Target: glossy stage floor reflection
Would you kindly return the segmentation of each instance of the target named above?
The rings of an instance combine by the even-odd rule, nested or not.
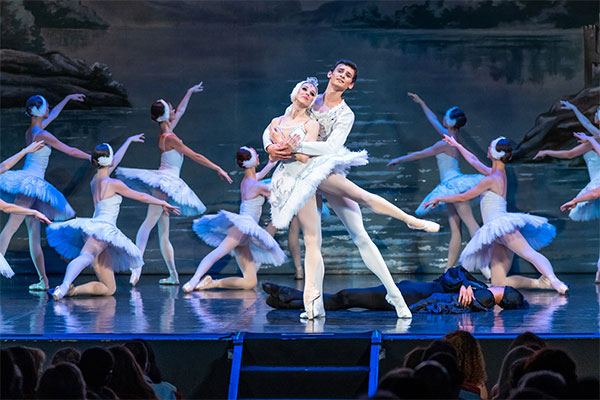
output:
[[[134,290],[128,286],[126,276],[119,276],[117,294],[107,297],[77,297],[55,302],[44,293],[28,293],[26,288],[35,278],[31,276],[16,276],[11,280],[1,279],[0,314],[1,333],[4,338],[41,335],[47,337],[77,336],[91,334],[177,335],[188,336],[214,334],[227,334],[238,331],[261,333],[341,333],[380,330],[384,332],[422,336],[430,335],[439,336],[455,329],[464,329],[479,335],[513,335],[527,330],[550,336],[599,336],[599,313],[600,287],[593,284],[593,274],[564,275],[560,277],[570,284],[571,292],[569,296],[561,296],[549,291],[523,291],[531,307],[526,310],[502,310],[496,307],[493,312],[456,315],[415,315],[411,321],[398,320],[392,312],[356,310],[328,312],[327,317],[313,322],[302,322],[299,318],[300,310],[274,310],[265,304],[265,294],[261,289],[241,291],[210,291],[185,294],[180,287],[164,287],[157,284],[159,276],[144,276]],[[325,292],[332,292],[349,287],[365,287],[377,285],[376,277],[365,275],[327,275],[325,281]],[[260,282],[270,281],[300,288],[302,283],[287,276],[275,275],[260,275]],[[394,276],[399,279],[431,280],[436,276]],[[91,275],[79,278],[78,283],[91,280]],[[53,276],[50,282],[57,283],[61,277]]]

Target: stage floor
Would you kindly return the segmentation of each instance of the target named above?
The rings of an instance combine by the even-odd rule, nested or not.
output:
[[[224,335],[239,331],[258,333],[289,334],[302,333],[344,333],[380,330],[385,334],[403,334],[409,337],[439,336],[455,329],[465,329],[479,336],[512,336],[525,331],[532,331],[541,335],[563,337],[600,337],[599,320],[600,286],[593,283],[593,274],[564,274],[560,277],[570,285],[570,295],[561,296],[551,291],[522,291],[531,306],[526,310],[501,310],[498,306],[491,312],[454,315],[431,315],[415,314],[412,320],[398,320],[392,312],[356,310],[328,312],[327,317],[313,322],[300,321],[298,310],[274,310],[265,303],[265,294],[261,289],[241,291],[209,291],[186,294],[178,287],[158,286],[159,276],[143,276],[137,287],[132,290],[128,284],[128,276],[118,276],[118,289],[114,296],[68,298],[56,303],[45,293],[28,293],[26,287],[36,279],[32,276],[15,276],[12,280],[1,279],[0,320],[2,338],[82,338],[88,336],[131,335],[145,337],[200,338],[207,335]],[[377,286],[377,278],[369,275],[326,275],[324,291],[332,293],[343,288]],[[259,283],[269,281],[300,288],[303,281],[294,281],[292,277],[279,275],[259,275]],[[436,277],[431,275],[395,276],[395,279],[431,280]],[[93,276],[82,276],[76,283],[88,281]],[[62,277],[52,276],[50,282],[56,284]],[[182,276],[182,283],[190,277]]]

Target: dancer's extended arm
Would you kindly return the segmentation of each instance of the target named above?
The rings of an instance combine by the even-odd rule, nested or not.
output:
[[[51,221],[42,213],[36,210],[19,206],[14,204],[5,202],[0,199],[0,211],[11,214],[29,215],[33,216],[40,221],[51,225]]]
[[[143,143],[145,139],[143,132],[142,134],[134,135],[127,138],[125,142],[115,153],[113,159],[113,163],[109,170],[109,174],[115,170],[122,160],[128,148],[131,143],[136,142]]]
[[[42,140],[48,145],[70,156],[77,158],[89,160],[91,155],[77,148],[66,145],[50,133],[46,131],[42,131],[42,132],[35,135],[36,140]]]
[[[412,161],[429,157],[434,156],[445,151],[448,147],[448,144],[443,141],[439,141],[431,146],[427,148],[420,151],[414,152],[404,156],[396,158],[391,161],[387,164],[387,167],[390,167],[402,162]]]
[[[540,159],[546,157],[550,157],[564,159],[571,159],[575,157],[579,156],[589,151],[591,148],[590,144],[582,143],[568,150],[541,150],[535,155],[533,159]]]
[[[561,211],[571,210],[579,203],[595,199],[600,197],[600,188],[596,188],[598,189],[591,190],[579,196],[564,204],[560,207]]]
[[[431,200],[423,204],[423,207],[426,208],[430,206],[433,208],[437,206],[441,202],[449,203],[462,202],[472,199],[480,195],[487,190],[491,189],[495,179],[490,177],[486,177],[480,181],[478,185],[463,193],[454,195],[444,196],[439,197]]]
[[[114,192],[119,194],[125,197],[145,203],[149,204],[153,204],[161,206],[166,213],[172,212],[177,215],[180,215],[180,208],[175,206],[171,205],[165,201],[154,197],[148,194],[142,193],[131,189],[122,182],[116,179],[111,179],[111,188]]]
[[[67,103],[72,100],[74,101],[83,102],[86,96],[82,94],[72,94],[67,96],[53,108],[49,114],[48,118],[45,119],[42,123],[42,129],[45,129],[53,120],[57,118]]]
[[[265,167],[260,170],[260,171],[256,173],[256,180],[259,181],[263,179],[277,164],[277,162],[274,162],[269,160],[265,166]]]
[[[203,91],[203,82],[200,83],[188,89],[186,93],[180,102],[177,108],[175,113],[175,117],[171,125],[173,130],[185,112],[190,99],[192,94]]]
[[[448,130],[440,123],[436,115],[430,109],[426,104],[417,94],[408,92],[408,95],[414,102],[420,105],[426,117],[435,130],[443,136],[448,134]]]
[[[203,155],[195,152],[183,143],[179,138],[174,135],[169,135],[164,142],[168,142],[169,146],[188,157],[197,163],[211,169],[215,170],[221,179],[226,181],[231,184],[233,182],[227,173],[220,167],[211,161]]]
[[[575,114],[577,118],[587,131],[596,136],[600,136],[600,129],[593,124],[584,114],[580,112],[576,106],[567,101],[560,101],[561,105],[561,109],[567,109],[572,110]]]
[[[0,174],[1,174],[10,169],[27,154],[40,150],[44,145],[44,141],[34,141],[30,145],[23,149],[19,152],[0,163]]]
[[[451,146],[457,148],[465,160],[483,175],[487,176],[491,174],[492,169],[481,162],[474,154],[470,152],[459,143],[458,143],[454,137],[447,135],[445,135],[443,140]]]
[[[599,155],[600,155],[600,145],[595,137],[586,135],[584,132],[575,132],[574,135],[579,141],[580,143],[585,144],[592,147],[595,152]]]

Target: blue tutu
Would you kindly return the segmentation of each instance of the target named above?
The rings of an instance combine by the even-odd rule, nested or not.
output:
[[[415,211],[416,215],[423,216],[433,209],[430,206],[425,209],[424,204],[429,201],[439,197],[460,194],[465,192],[476,186],[484,177],[482,174],[460,174],[442,182],[427,195]],[[439,206],[445,206],[445,203],[440,203]]]

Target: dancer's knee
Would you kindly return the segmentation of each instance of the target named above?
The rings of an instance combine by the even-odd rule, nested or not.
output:
[[[371,238],[368,235],[366,231],[362,230],[358,232],[352,232],[350,233],[352,241],[353,241],[355,245],[359,248],[370,245],[372,242]]]
[[[241,285],[243,289],[254,289],[257,285],[258,281],[256,275],[252,275],[248,276],[245,276],[243,279],[242,285]]]

